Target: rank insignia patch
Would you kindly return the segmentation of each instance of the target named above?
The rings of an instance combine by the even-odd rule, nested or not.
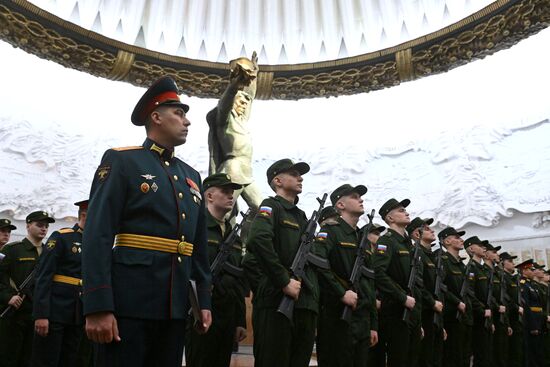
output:
[[[140,188],[143,193],[147,193],[149,191],[150,187],[151,186],[147,183],[145,182],[141,184]]]
[[[107,178],[110,172],[111,168],[111,166],[100,166],[96,171],[99,181],[105,181]]]
[[[54,240],[49,240],[46,245],[47,249],[49,249],[50,250],[54,248],[56,244],[56,241]]]
[[[271,217],[272,209],[271,207],[266,206],[262,206],[259,208],[259,212],[258,214],[265,217]]]

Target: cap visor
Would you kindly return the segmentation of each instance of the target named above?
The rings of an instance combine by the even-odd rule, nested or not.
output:
[[[309,172],[310,171],[310,167],[307,163],[303,162],[299,162],[297,163],[296,163],[285,171],[295,170],[299,172],[301,176]]]
[[[412,202],[408,199],[405,199],[401,201],[400,204],[405,208]]]
[[[425,218],[423,222],[424,224],[429,226],[430,225],[434,222],[434,219],[432,218],[427,218],[426,220]]]
[[[367,193],[368,190],[366,186],[362,185],[358,185],[353,188],[353,191],[358,193],[361,197],[362,196]]]
[[[457,231],[457,235],[460,237],[464,236],[466,232],[464,231]]]

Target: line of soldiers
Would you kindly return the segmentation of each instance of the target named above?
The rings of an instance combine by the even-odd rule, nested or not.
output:
[[[185,346],[186,366],[229,366],[233,344],[247,337],[244,298],[252,290],[255,366],[309,366],[315,343],[318,366],[470,366],[471,361],[476,366],[547,366],[550,353],[547,273],[530,259],[516,266],[521,276],[515,274],[514,257],[475,236],[462,240],[464,233],[449,226],[436,235],[441,249],[431,251],[436,238],[432,227],[433,219],[410,218],[406,209],[411,201],[390,199],[377,210],[388,228],[371,223],[360,229],[358,223],[364,211],[363,199],[368,187],[343,184],[330,193],[331,206],[308,217],[297,205],[303,186],[303,176],[311,170],[308,163],[282,159],[269,166],[265,176],[275,195],[263,200],[243,242],[227,218],[234,205],[234,191],[243,188],[222,172],[201,180],[199,173],[173,155],[175,146],[185,143],[190,122],[185,116],[190,107],[180,101],[174,81],[166,76],[153,83],[134,108],[132,123],[145,127],[147,138],[141,146],[108,149],[94,176],[89,202],[79,202],[79,222],[72,228],[58,230],[43,244],[51,218],[46,212],[32,212],[27,218],[27,238],[4,246],[0,253],[0,304],[7,309],[0,321],[0,363],[4,366],[75,366],[80,346],[88,351],[93,341],[95,366],[180,366]],[[459,253],[464,247],[471,259],[465,264]]]

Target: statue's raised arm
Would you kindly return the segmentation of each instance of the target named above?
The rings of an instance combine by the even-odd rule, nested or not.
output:
[[[207,114],[206,118],[209,125],[208,143],[210,155],[209,174],[224,172],[230,175],[233,182],[243,185],[242,194],[244,199],[251,208],[255,209],[259,206],[262,196],[253,180],[252,169],[252,140],[247,126],[250,116],[251,106],[256,94],[256,80],[259,71],[257,53],[253,52],[251,59],[243,57],[230,61],[230,67],[229,84],[218,102],[217,106]],[[239,196],[242,192],[236,192],[235,197]]]

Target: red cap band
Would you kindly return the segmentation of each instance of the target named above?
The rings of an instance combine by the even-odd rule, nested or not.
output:
[[[168,91],[158,95],[151,99],[147,105],[143,108],[143,112],[142,119],[145,120],[149,114],[153,112],[159,105],[167,101],[180,101],[179,97],[177,93],[173,91]]]

